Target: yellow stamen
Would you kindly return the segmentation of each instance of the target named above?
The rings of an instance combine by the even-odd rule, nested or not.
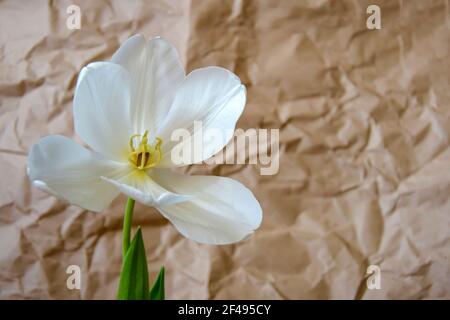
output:
[[[130,148],[133,152],[135,150],[134,146],[133,141],[135,137],[140,137],[140,135],[139,134],[136,134],[132,135],[129,142]]]
[[[156,166],[160,162],[161,158],[161,147],[162,141],[158,136],[156,139],[156,143],[154,147],[150,146],[148,143],[148,130],[146,130],[143,135],[137,134],[132,135],[129,142],[131,152],[130,153],[129,160],[136,168],[140,170],[144,170]],[[135,149],[134,141],[136,137],[141,137],[139,144]]]

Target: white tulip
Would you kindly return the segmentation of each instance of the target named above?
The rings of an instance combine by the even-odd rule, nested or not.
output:
[[[170,141],[170,133],[177,128],[193,129],[193,121],[202,121],[204,129],[213,128],[231,132],[244,109],[246,92],[238,77],[226,69],[215,67],[197,69],[186,76],[175,48],[163,38],[157,38],[147,41],[139,34],[127,40],[114,55],[111,62],[94,62],[83,68],[78,78],[73,105],[75,132],[93,150],[88,150],[66,137],[55,135],[45,137],[32,147],[28,160],[28,173],[33,185],[82,208],[94,211],[103,211],[120,192],[146,205],[154,206],[186,237],[201,243],[224,244],[236,242],[246,238],[260,225],[262,217],[261,207],[250,190],[238,182],[229,178],[212,176],[191,176],[175,173],[169,168],[174,166],[169,156],[174,143]],[[204,156],[208,157],[225,147],[224,140],[209,140],[204,142],[204,149],[212,151]]]

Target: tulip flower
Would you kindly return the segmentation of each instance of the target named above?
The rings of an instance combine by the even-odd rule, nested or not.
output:
[[[170,137],[174,130],[182,128],[195,135],[193,121],[200,121],[204,129],[212,128],[224,132],[226,139],[208,139],[200,137],[204,152],[194,162],[206,160],[224,147],[228,141],[245,106],[246,92],[238,77],[228,70],[218,67],[207,67],[194,70],[186,76],[176,50],[170,43],[162,38],[154,38],[147,42],[142,35],[136,35],[127,40],[113,56],[111,62],[94,62],[83,68],[78,78],[73,103],[74,127],[77,134],[90,149],[83,147],[65,136],[53,135],[42,138],[32,147],[28,159],[28,174],[34,186],[85,209],[98,212],[104,210],[121,192],[129,197],[128,212],[133,208],[135,200],[145,205],[154,207],[175,226],[182,235],[199,243],[214,244],[229,244],[245,239],[259,227],[262,217],[261,207],[250,190],[238,181],[224,177],[179,174],[171,170],[178,165],[171,158],[171,150],[177,145]],[[124,230],[131,228],[130,215],[124,220]],[[129,238],[124,241],[124,256],[130,244]]]

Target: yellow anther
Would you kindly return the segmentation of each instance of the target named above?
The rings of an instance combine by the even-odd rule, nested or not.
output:
[[[145,144],[145,146],[148,142],[148,131],[147,129],[144,133],[144,135],[143,135],[141,140],[141,144]]]
[[[157,142],[155,148],[159,149],[162,143],[162,139],[158,137],[156,137]]]
[[[137,169],[142,170],[150,168],[156,166],[160,162],[161,158],[161,148],[162,140],[156,136],[156,143],[154,147],[150,146],[148,143],[148,130],[146,130],[143,135],[137,134],[131,136],[130,141],[130,148],[131,152],[129,158],[129,160]],[[141,137],[139,144],[136,148],[133,140],[137,137]]]
[[[134,138],[139,137],[141,136],[139,134],[135,134],[131,136],[129,142],[130,148],[133,152],[135,150],[134,145]]]

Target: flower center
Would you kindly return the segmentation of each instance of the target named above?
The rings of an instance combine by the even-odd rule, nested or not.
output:
[[[147,129],[143,135],[137,134],[132,135],[129,142],[131,152],[128,159],[136,168],[140,170],[144,170],[156,166],[160,162],[161,158],[161,147],[162,141],[158,136],[156,139],[156,145],[152,146],[148,144],[148,131]],[[136,138],[140,138],[139,144],[135,147],[136,146],[135,142]]]

